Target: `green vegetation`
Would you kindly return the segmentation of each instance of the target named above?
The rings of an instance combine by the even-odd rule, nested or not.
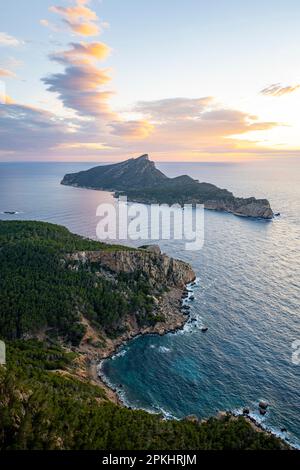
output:
[[[97,276],[93,270],[80,264],[74,269],[64,258],[64,254],[76,251],[93,250],[113,250],[126,248],[111,246],[88,240],[72,234],[65,228],[54,225],[37,222],[0,222],[0,263],[1,267],[0,288],[0,337],[7,339],[18,339],[47,330],[48,334],[61,336],[75,346],[79,345],[86,329],[81,322],[82,314],[92,322],[93,326],[102,328],[109,334],[115,335],[120,327],[122,318],[129,313],[136,313],[140,323],[147,323],[147,317],[152,321],[150,317],[152,306],[149,284],[141,272],[132,277],[124,275],[113,281]]]
[[[129,189],[125,192],[129,200],[145,203],[154,203],[171,205],[176,204],[182,205],[192,203],[204,204],[206,201],[217,200],[225,200],[229,202],[233,202],[234,198],[232,194],[211,184],[205,183],[199,183],[191,178],[187,177],[180,177],[169,180],[162,185],[154,186],[150,188]]]
[[[229,416],[219,420],[213,418],[202,424],[186,420],[182,421],[164,421],[161,417],[141,411],[134,411],[119,407],[106,400],[101,389],[88,383],[80,381],[65,373],[72,370],[73,356],[56,347],[50,346],[32,340],[8,342],[7,368],[0,368],[0,450],[32,449],[39,450],[68,449],[82,450],[86,449],[129,450],[143,449],[147,450],[245,449],[279,449],[284,445],[276,438],[262,433],[258,433],[242,418],[233,421]],[[65,372],[58,374],[57,369]]]
[[[45,450],[60,449],[156,450],[193,449],[277,449],[285,446],[278,439],[263,433],[258,433],[242,418],[211,419],[201,424],[187,420],[179,421],[165,421],[159,416],[122,408],[108,401],[103,389],[77,376],[78,364],[82,358],[78,352],[70,352],[69,345],[78,346],[86,329],[81,322],[82,315],[88,318],[93,326],[103,329],[112,336],[116,336],[122,327],[122,318],[127,313],[135,313],[140,323],[158,321],[158,317],[152,313],[152,286],[143,273],[105,277],[97,276],[96,267],[73,264],[66,260],[65,254],[80,250],[111,250],[112,247],[78,237],[62,227],[36,222],[0,222],[0,338],[5,339],[7,347],[7,366],[0,366],[0,450],[39,449]],[[37,335],[44,338],[43,342],[34,339]]]

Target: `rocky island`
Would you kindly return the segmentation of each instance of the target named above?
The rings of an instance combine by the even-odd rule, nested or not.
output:
[[[101,166],[77,173],[65,175],[60,184],[114,192],[116,197],[120,195],[126,195],[129,201],[148,204],[154,203],[163,204],[204,204],[205,209],[229,212],[239,216],[267,219],[272,219],[274,215],[268,200],[251,197],[247,198],[238,198],[226,189],[222,189],[212,184],[198,181],[186,175],[170,178],[156,168],[154,162],[150,161],[148,155],[143,155],[138,158],[125,161],[120,163]]]

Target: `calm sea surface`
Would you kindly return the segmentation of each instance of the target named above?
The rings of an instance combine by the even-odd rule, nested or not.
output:
[[[233,191],[238,196],[268,197],[275,212],[280,212],[281,216],[270,222],[239,218],[232,215],[205,211],[205,247],[199,252],[186,252],[182,242],[161,240],[160,245],[163,251],[191,263],[199,279],[190,315],[198,321],[186,326],[183,331],[162,337],[150,336],[139,338],[126,345],[115,357],[104,363],[103,370],[110,383],[119,389],[123,399],[127,404],[178,418],[192,414],[203,417],[215,414],[219,410],[238,410],[245,406],[266,426],[277,431],[284,427],[288,429],[287,437],[293,442],[300,442],[300,366],[292,362],[292,343],[300,338],[300,159],[284,159],[276,161],[228,164],[190,164],[174,163],[157,165],[169,176],[188,174],[202,181],[211,182]],[[30,219],[47,221],[65,225],[73,232],[95,238],[98,219],[95,214],[98,203],[113,201],[110,193],[60,186],[60,181],[64,174],[89,168],[95,164],[31,163],[2,163],[0,167],[0,218],[6,220]],[[270,409],[264,418],[257,414],[260,399],[270,403]],[[10,216],[2,213],[7,210],[18,211],[18,215]],[[210,328],[205,335],[200,331],[203,325]]]

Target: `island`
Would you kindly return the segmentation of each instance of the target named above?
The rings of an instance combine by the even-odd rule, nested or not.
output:
[[[182,206],[186,204],[203,204],[205,209],[232,213],[239,216],[265,219],[270,220],[275,216],[267,199],[257,199],[253,197],[245,198],[236,197],[228,190],[219,188],[212,184],[198,181],[186,175],[170,178],[156,168],[155,163],[149,160],[149,156],[145,154],[135,159],[130,159],[120,163],[98,166],[86,171],[65,175],[60,184],[71,186],[114,192],[116,197],[126,195],[129,201],[148,204],[154,203],[159,204],[178,204]]]
[[[113,392],[99,378],[97,369],[100,359],[114,353],[119,345],[138,334],[155,333],[161,334],[181,327],[187,318],[181,309],[181,298],[186,291],[186,284],[194,280],[195,274],[190,265],[161,253],[157,246],[135,249],[96,242],[73,234],[63,227],[47,223],[28,221],[0,221],[0,255],[1,267],[0,290],[0,339],[6,342],[6,365],[0,365],[0,450],[117,450],[149,450],[158,448],[162,450],[255,449],[288,449],[288,444],[260,428],[247,417],[225,413],[203,420],[193,416],[180,420],[164,420],[163,416],[123,407]]]

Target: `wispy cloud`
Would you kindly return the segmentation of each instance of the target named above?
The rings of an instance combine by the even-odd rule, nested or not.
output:
[[[280,97],[285,95],[290,94],[296,91],[300,88],[300,84],[292,85],[282,85],[281,83],[277,83],[275,84],[269,85],[269,86],[261,90],[260,94],[267,96]]]
[[[130,140],[133,139],[142,140],[146,138],[151,135],[155,127],[155,126],[146,120],[133,120],[129,121],[119,121],[113,122],[109,125],[112,129],[112,133],[118,136],[123,137]]]
[[[143,150],[142,146],[146,146],[148,151],[154,151],[187,152],[215,152],[216,148],[225,152],[242,145],[242,136],[251,132],[264,131],[271,129],[281,124],[276,122],[266,122],[259,120],[257,116],[234,109],[222,108],[212,97],[194,98],[178,98],[138,103],[131,111],[142,113],[141,120],[146,116],[149,123],[153,125],[150,132],[144,136],[144,140],[141,144],[140,150]],[[114,133],[122,137],[130,137],[131,129],[123,124],[113,124]],[[255,142],[248,143],[248,148],[256,146]],[[128,129],[128,135],[125,134]]]
[[[88,60],[103,60],[107,58],[111,51],[111,49],[105,43],[99,42],[88,43],[84,42],[78,43],[70,43],[71,49],[64,51],[52,54],[50,57],[51,59],[61,63],[64,65],[77,63]]]
[[[6,102],[8,103],[0,105],[0,138],[2,151],[26,152],[42,151],[46,151],[54,145],[54,143],[65,142],[71,135],[71,128],[68,121],[63,122],[52,114],[43,110],[27,106]]]
[[[4,32],[0,32],[0,46],[9,46],[14,47],[18,46],[22,44],[22,42],[16,38]]]
[[[14,78],[16,76],[14,72],[11,71],[6,69],[0,68],[0,77]]]
[[[100,32],[100,27],[97,25],[93,23],[85,22],[75,22],[66,19],[65,22],[71,29],[73,32],[79,35],[84,36],[97,36]]]
[[[192,98],[187,98],[177,97],[179,98],[162,99],[149,102],[150,101],[144,101],[138,102],[134,108],[134,111],[142,113],[149,116],[152,120],[162,121],[166,120],[189,119],[193,118],[199,115],[203,109],[205,109],[215,100],[211,97],[206,97],[194,99]]]
[[[73,33],[84,36],[97,36],[100,32],[100,26],[96,23],[98,20],[97,14],[86,5],[90,2],[87,0],[83,1],[81,0],[77,0],[75,5],[70,7],[54,6],[50,7],[50,11],[58,14],[62,16],[65,23],[69,26]]]

